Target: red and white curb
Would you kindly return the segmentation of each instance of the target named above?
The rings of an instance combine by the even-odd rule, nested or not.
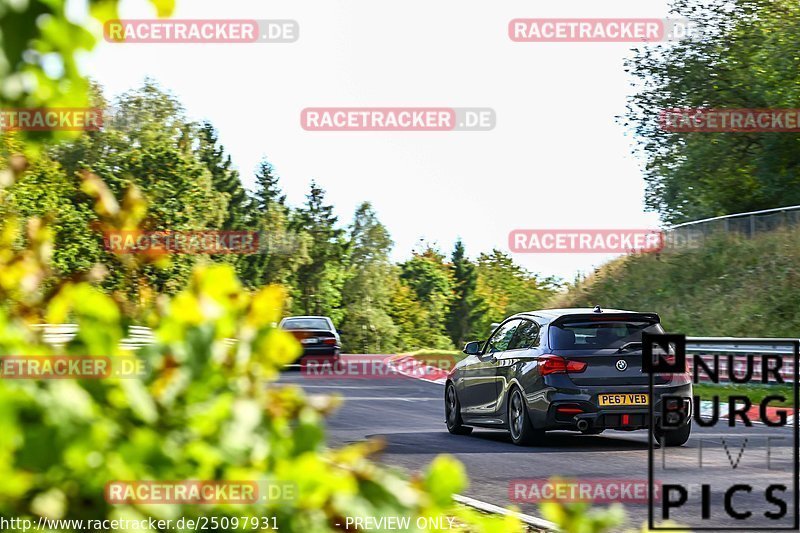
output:
[[[398,354],[390,356],[384,359],[384,363],[398,373],[404,376],[424,381],[443,385],[446,381],[448,372],[444,370],[424,364],[411,355]]]

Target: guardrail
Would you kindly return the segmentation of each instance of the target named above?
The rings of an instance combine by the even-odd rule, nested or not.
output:
[[[77,333],[79,327],[75,324],[41,324],[32,326],[34,329],[41,330],[44,342],[55,347],[62,347],[71,341]],[[154,344],[156,340],[150,328],[139,326],[129,326],[128,336],[122,339],[119,346],[124,349],[135,350],[147,345]]]
[[[800,226],[800,205],[777,208],[715,217],[679,224],[664,230],[665,242],[665,250],[697,247],[702,246],[705,240],[713,235],[724,233],[735,234],[747,237],[751,237],[758,233],[773,231],[777,229]]]
[[[774,355],[783,356],[780,374],[786,382],[792,382],[794,378],[794,343],[800,342],[798,339],[776,338],[691,337],[686,337],[686,355],[698,355],[709,368],[717,368],[721,382],[729,382],[728,366],[731,362],[736,376],[742,376],[746,374],[749,365],[752,369],[752,379],[761,380],[762,364],[762,355]],[[78,326],[74,324],[41,324],[32,327],[43,330],[43,341],[55,347],[62,347],[72,340],[77,332]],[[127,336],[120,343],[120,349],[136,350],[148,345],[155,344],[156,339],[151,329],[143,326],[130,326]],[[705,371],[699,371],[698,376],[701,381],[709,381]],[[225,343],[231,345],[237,342],[236,339],[224,339]],[[688,357],[689,370],[692,371],[693,357]],[[741,356],[750,356],[753,362],[748,365],[748,357]]]
[[[686,337],[686,349],[687,355],[696,355],[711,369],[717,368],[719,375],[720,382],[730,383],[729,365],[733,366],[734,375],[738,377],[745,376],[750,368],[752,380],[760,381],[762,374],[762,355],[779,356],[781,365],[779,372],[780,376],[787,382],[794,382],[794,373],[796,344],[800,343],[798,339],[777,338],[773,339],[763,338],[702,337]],[[711,381],[703,370],[698,370],[699,381]],[[692,372],[694,357],[687,357],[687,364]]]
[[[78,329],[78,325],[74,324],[39,324],[31,326],[35,329],[42,330],[43,332],[42,336],[45,343],[58,348],[62,347],[71,341],[77,333]],[[127,333],[127,336],[120,341],[119,345],[120,349],[137,350],[145,346],[156,344],[156,339],[151,329],[143,326],[130,326]],[[237,339],[223,339],[224,343],[231,345],[236,343]]]

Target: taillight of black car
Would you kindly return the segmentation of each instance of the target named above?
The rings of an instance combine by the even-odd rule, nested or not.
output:
[[[584,362],[570,360],[557,355],[543,355],[538,359],[540,375],[577,373],[584,372],[588,365]]]

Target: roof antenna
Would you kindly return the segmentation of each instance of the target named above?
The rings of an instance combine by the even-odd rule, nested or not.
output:
[[[600,305],[596,305],[593,312],[598,313],[602,313],[602,309],[601,309]]]

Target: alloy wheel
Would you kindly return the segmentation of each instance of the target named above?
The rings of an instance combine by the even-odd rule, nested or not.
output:
[[[450,426],[454,426],[457,420],[457,416],[456,397],[454,388],[452,385],[448,387],[447,394],[447,400],[446,404],[447,410],[447,421]]]
[[[523,403],[521,395],[516,389],[512,394],[511,401],[510,418],[509,425],[512,436],[515,440],[519,439],[522,433],[523,429],[524,420]]]

